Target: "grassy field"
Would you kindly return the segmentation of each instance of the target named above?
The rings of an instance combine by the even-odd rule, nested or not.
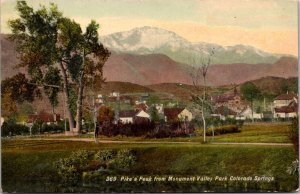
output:
[[[290,143],[289,134],[289,123],[275,124],[269,123],[271,124],[265,125],[267,124],[245,125],[243,126],[240,133],[226,134],[221,135],[213,137],[211,136],[207,136],[207,142],[237,142],[250,143],[248,142],[255,143]],[[122,136],[118,136],[112,137],[100,136],[98,140],[106,140],[129,141],[155,141],[160,142],[158,141],[169,142],[202,142],[204,137],[200,136],[187,137],[173,138],[153,139],[149,139],[142,137],[130,137]],[[68,137],[64,136],[57,136],[53,137],[49,136],[43,136],[46,138],[60,139],[61,138],[65,139],[66,138],[75,138],[71,136]],[[81,138],[93,138],[93,135],[84,134],[79,137]]]
[[[133,191],[140,192],[144,191],[153,192],[169,191],[172,192],[200,192],[205,190],[214,191],[229,191],[233,192],[244,191],[294,191],[298,185],[297,177],[287,174],[286,169],[296,157],[296,156],[291,146],[260,146],[238,145],[217,145],[201,144],[197,145],[181,144],[98,144],[91,142],[78,142],[54,140],[2,140],[2,180],[3,191],[10,192],[16,191],[19,192],[99,192],[103,191],[112,192],[128,192]],[[92,186],[81,185],[73,187],[57,186],[51,184],[56,178],[56,170],[52,164],[60,158],[68,156],[72,151],[80,149],[95,151],[102,149],[120,149],[127,148],[132,149],[136,153],[137,161],[133,168],[126,172],[127,176],[140,175],[166,175],[181,176],[194,175],[215,177],[216,176],[273,176],[276,181],[270,182],[224,182],[182,183],[145,183],[127,184],[118,182],[112,183],[108,183],[104,181]]]

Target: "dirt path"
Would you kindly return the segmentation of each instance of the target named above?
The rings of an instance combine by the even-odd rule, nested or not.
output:
[[[99,143],[103,143],[102,144],[106,143],[117,144],[198,144],[198,145],[203,143],[199,142],[187,142],[163,141],[127,141],[109,140],[99,140],[98,144]],[[290,143],[249,143],[251,142],[246,143],[228,142],[210,142],[207,144],[220,145],[245,145],[272,146],[291,146],[294,144]],[[92,138],[64,138],[66,139],[60,138],[36,138],[34,139],[23,139],[26,140],[45,140],[49,141],[53,140],[58,141],[75,141],[90,142],[94,142],[94,139]]]

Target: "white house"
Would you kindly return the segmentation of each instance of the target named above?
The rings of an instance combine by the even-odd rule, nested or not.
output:
[[[263,119],[263,113],[259,113],[253,112],[253,113],[252,115],[252,111],[250,107],[248,105],[246,109],[245,109],[239,114],[238,115],[236,118],[238,120],[253,119]]]
[[[294,101],[292,101],[289,105],[285,106],[279,107],[274,108],[274,118],[294,118],[298,116],[298,103],[297,103]]]
[[[289,93],[285,94],[283,94],[275,98],[274,103],[274,107],[273,114],[274,118],[293,118],[298,116],[298,99],[297,95]]]
[[[124,123],[132,123],[137,120],[150,120],[150,115],[146,112],[143,110],[122,110],[124,111],[120,111],[119,115],[119,119],[122,123],[126,124]]]
[[[292,102],[295,101],[297,103],[298,103],[298,99],[297,95],[290,93],[286,93],[288,94],[283,94],[279,96],[277,96],[274,100],[274,108],[282,107],[287,106]]]
[[[136,113],[135,117],[145,118],[150,119],[150,115],[146,112],[144,110],[140,110],[140,111]]]

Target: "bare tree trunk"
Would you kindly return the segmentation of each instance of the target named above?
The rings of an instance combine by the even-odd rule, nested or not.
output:
[[[69,127],[70,131],[73,131],[75,125],[74,120],[74,118],[71,112],[69,97],[69,94],[68,83],[66,71],[63,66],[62,62],[61,61],[60,66],[61,71],[63,74],[63,79],[64,85],[63,90],[65,98],[64,97],[65,101],[66,102],[64,102],[67,108],[66,109],[66,114],[68,118],[69,122]]]
[[[82,112],[83,96],[83,88],[84,90],[83,81],[83,72],[82,74],[79,81],[78,95],[77,100],[77,109],[76,114],[77,112],[76,119],[76,130],[74,130],[78,133],[80,133],[82,129]]]
[[[204,142],[206,142],[206,121],[204,113],[205,109],[204,108],[204,103],[206,99],[206,79],[205,75],[203,75],[204,83],[203,95],[202,104],[202,112],[201,116],[202,116],[203,125],[204,135],[203,133],[204,138]]]

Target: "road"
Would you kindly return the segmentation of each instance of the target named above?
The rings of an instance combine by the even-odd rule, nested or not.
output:
[[[128,141],[108,140],[99,140],[98,143],[102,143],[103,144],[107,143],[112,144],[194,144],[198,145],[203,143],[200,142],[185,142],[165,141]],[[245,145],[264,146],[293,146],[293,144],[291,143],[255,143],[249,142],[245,143],[231,142],[210,142],[207,144],[218,145]],[[27,140],[42,140],[69,141],[77,141],[88,142],[92,142],[96,141],[92,138],[36,138],[32,139],[24,139]]]

